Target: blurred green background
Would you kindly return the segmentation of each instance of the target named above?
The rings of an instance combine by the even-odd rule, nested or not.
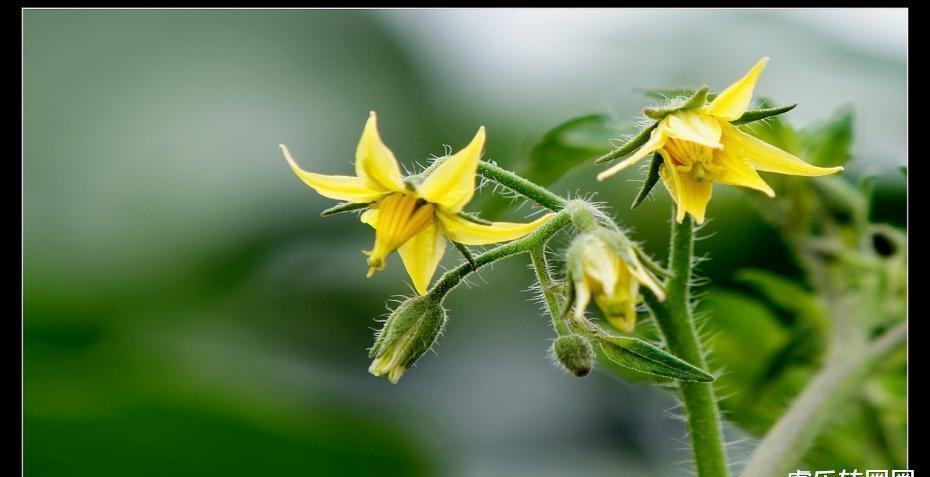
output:
[[[466,144],[480,124],[489,129],[486,157],[517,170],[526,170],[530,150],[546,130],[573,116],[604,111],[617,120],[619,138],[648,100],[635,90],[640,87],[727,86],[764,55],[773,58],[755,91],[781,104],[799,102],[788,118],[800,126],[828,118],[844,104],[855,117],[850,177],[878,174],[877,220],[905,222],[905,180],[896,170],[906,163],[906,10],[637,10],[388,10],[84,11],[32,10],[24,11],[24,419],[26,475],[452,475],[456,476],[685,475],[689,456],[675,400],[660,388],[630,384],[603,372],[581,381],[553,367],[547,354],[552,332],[527,290],[533,279],[522,258],[498,264],[449,297],[450,322],[435,352],[427,355],[395,386],[367,374],[367,352],[387,299],[411,292],[401,262],[393,256],[385,271],[368,280],[362,249],[369,248],[374,235],[351,214],[321,219],[318,213],[331,204],[298,181],[282,158],[276,144],[287,143],[304,168],[325,173],[348,174],[367,111],[378,111],[383,137],[406,167]],[[714,258],[700,267],[721,303],[732,297],[733,270],[751,266],[799,275],[783,245],[740,190],[717,186],[699,251]],[[575,168],[551,187],[559,193],[598,193],[659,257],[666,244],[670,201],[663,190],[633,213],[627,207],[639,187],[634,173],[598,184],[593,164]],[[736,428],[726,429],[736,461],[755,444]],[[489,200],[487,190],[470,207],[476,211]],[[521,219],[528,207],[506,213]],[[738,325],[738,314],[718,319]]]

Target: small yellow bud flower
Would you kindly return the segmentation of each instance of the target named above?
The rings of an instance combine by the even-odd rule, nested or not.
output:
[[[633,253],[622,254],[596,233],[586,233],[577,237],[570,247],[567,256],[570,277],[574,287],[574,315],[576,320],[583,320],[585,310],[592,298],[610,324],[620,330],[630,333],[636,327],[636,307],[642,300],[640,293],[640,284],[647,286],[660,300],[664,300],[664,291],[649,271],[645,269]]]
[[[818,176],[831,174],[844,170],[841,166],[824,168],[811,165],[791,154],[743,132],[731,122],[738,120],[747,110],[757,80],[769,58],[763,58],[741,79],[727,88],[708,104],[696,108],[680,109],[663,117],[652,132],[648,141],[628,158],[599,174],[597,180],[603,180],[638,162],[655,151],[664,159],[659,171],[664,184],[677,206],[677,222],[682,222],[686,213],[690,214],[698,224],[703,223],[707,205],[710,201],[714,182],[750,188],[774,198],[775,192],[759,175],[757,171],[762,171],[801,176]]]
[[[489,224],[472,221],[461,212],[474,195],[477,167],[485,142],[485,128],[481,127],[470,144],[460,151],[444,159],[424,177],[415,176],[403,177],[394,154],[382,141],[378,132],[376,114],[371,112],[356,150],[356,176],[338,176],[313,173],[301,169],[284,145],[280,146],[286,159],[298,177],[324,197],[359,204],[368,204],[368,210],[362,214],[361,220],[375,228],[375,242],[372,250],[366,251],[369,277],[384,268],[387,257],[397,250],[418,293],[424,294],[446,250],[446,239],[465,245],[483,245],[517,239],[531,232],[555,215],[549,214],[529,223],[493,222]]]

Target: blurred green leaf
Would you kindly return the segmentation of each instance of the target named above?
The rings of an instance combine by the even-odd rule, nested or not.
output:
[[[545,133],[540,141],[531,149],[529,165],[523,175],[544,186],[553,183],[574,167],[589,161],[595,157],[604,153],[610,148],[610,141],[618,136],[617,128],[612,126],[607,116],[598,113],[574,118],[562,123]]]
[[[802,144],[806,153],[802,156],[806,161],[819,166],[834,166],[847,164],[851,157],[851,149],[853,141],[853,113],[851,108],[847,107],[840,110],[831,118],[821,123],[804,129],[802,139]]]
[[[816,298],[811,292],[800,285],[794,280],[760,269],[742,269],[735,272],[735,278],[739,281],[747,284],[757,290],[771,303],[777,308],[786,312],[796,320],[791,325],[803,324],[809,325],[822,330],[827,326],[827,319],[822,308],[818,303]]]
[[[189,408],[167,404],[141,404],[131,409],[98,416],[49,417],[28,414],[24,418],[24,476],[89,476],[112,475],[153,476],[184,476],[221,475],[225,476],[298,475],[340,476],[347,475],[434,475],[423,455],[391,433],[375,428],[358,419],[347,420],[331,415],[307,422],[296,421],[291,430],[274,429],[247,419],[206,409]]]

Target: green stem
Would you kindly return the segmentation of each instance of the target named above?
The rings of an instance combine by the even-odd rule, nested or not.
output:
[[[800,464],[805,454],[816,438],[834,415],[861,388],[862,382],[869,374],[880,359],[897,346],[905,341],[907,334],[906,322],[902,322],[889,330],[862,349],[850,350],[849,343],[837,343],[825,366],[811,380],[785,413],[770,430],[745,467],[741,477],[767,477],[782,476]]]
[[[560,211],[568,204],[567,200],[532,182],[512,172],[491,163],[480,161],[477,169],[478,174],[487,179],[491,180],[516,192],[534,201],[540,205],[553,211]]]
[[[652,310],[660,330],[670,351],[678,357],[701,369],[707,369],[703,349],[694,324],[690,301],[690,289],[692,276],[694,232],[691,217],[687,216],[680,225],[673,219],[669,264],[671,275],[666,286],[667,296],[665,301],[660,303],[651,293],[644,294],[648,305]],[[698,477],[725,477],[729,475],[723,442],[719,411],[712,383],[679,382]]]
[[[555,292],[555,286],[552,280],[545,255],[545,249],[543,245],[539,247],[535,247],[530,250],[532,263],[536,276],[548,308],[554,329],[559,336],[570,334],[570,331],[561,316],[561,306]]]
[[[433,286],[428,293],[437,299],[441,300],[468,275],[482,267],[501,259],[518,254],[527,252],[544,245],[549,238],[570,222],[568,208],[561,211],[531,233],[521,238],[494,248],[474,257],[473,263],[465,262],[445,272],[442,276]]]

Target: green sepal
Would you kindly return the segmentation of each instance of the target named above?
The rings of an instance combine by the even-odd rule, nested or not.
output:
[[[653,156],[649,166],[648,172],[642,187],[632,204],[631,209],[634,209],[640,205],[646,198],[660,179],[659,169],[663,161],[663,159],[660,153],[656,152]]]
[[[645,373],[663,377],[692,382],[714,382],[714,377],[705,371],[649,343],[638,338],[628,337],[598,336],[597,339],[605,356],[612,361],[621,366]]]
[[[477,270],[477,264],[473,256],[467,247],[463,244],[453,241],[452,242],[455,247],[463,257],[468,262],[470,266],[473,271]]]
[[[476,215],[462,211],[461,211],[456,214],[460,217],[472,222],[482,225],[491,225],[492,222],[479,217]]]
[[[613,160],[631,153],[648,141],[653,130],[658,126],[658,121],[641,130],[638,134],[621,146],[611,151],[595,160],[595,164],[599,164]]]
[[[323,217],[334,215],[341,213],[349,212],[369,207],[370,203],[361,203],[345,202],[336,205],[325,210],[319,214]]]
[[[677,111],[697,108],[703,106],[706,102],[707,97],[710,89],[706,86],[694,92],[687,100],[684,96],[671,100],[665,105],[661,107],[643,109],[643,112],[646,116],[657,121],[663,119],[664,117]]]
[[[797,106],[797,103],[791,105],[769,108],[764,108],[752,110],[748,110],[739,118],[730,123],[734,125],[741,125],[746,124],[782,114],[792,110]]]

